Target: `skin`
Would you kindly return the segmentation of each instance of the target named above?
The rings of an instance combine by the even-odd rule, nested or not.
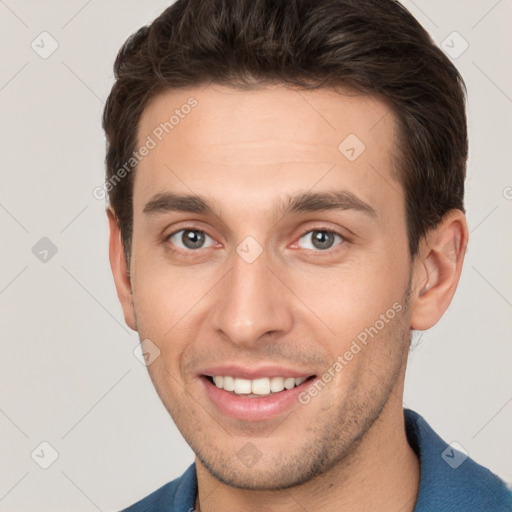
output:
[[[379,98],[342,90],[298,91],[276,85],[247,91],[212,85],[162,93],[148,104],[140,121],[138,135],[140,146],[159,124],[193,95],[199,103],[138,165],[134,181],[132,254],[128,270],[114,211],[108,210],[111,233],[110,260],[126,323],[159,348],[161,354],[147,369],[162,401],[196,455],[200,511],[241,510],[413,511],[419,480],[419,463],[405,437],[402,398],[411,329],[427,330],[438,321],[450,303],[459,280],[468,234],[464,213],[455,210],[448,213],[438,227],[421,240],[418,256],[412,261],[408,251],[404,195],[394,165],[396,121],[387,104]],[[202,366],[229,362],[253,366],[260,363],[275,363],[320,376],[351,346],[352,341],[397,302],[402,309],[306,406],[296,402],[287,413],[264,421],[241,421],[222,414],[207,397],[197,374]],[[288,196],[304,192],[325,192],[342,189],[349,192],[373,208],[375,216],[355,209],[278,214],[275,207]],[[217,215],[170,211],[148,214],[143,209],[157,194],[169,192],[201,195],[219,210]],[[350,134],[355,134],[367,147],[355,161],[349,161],[337,147]],[[184,228],[205,231],[205,246],[194,250],[184,245],[181,236],[168,236]],[[248,235],[260,244],[263,253],[249,264],[235,250]],[[262,457],[250,468],[236,454],[250,441]],[[314,230],[338,232],[330,247],[314,250]]]

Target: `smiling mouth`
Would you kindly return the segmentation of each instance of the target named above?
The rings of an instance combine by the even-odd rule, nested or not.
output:
[[[309,377],[282,377],[278,376],[274,377],[266,377],[254,379],[248,379],[229,376],[215,376],[203,375],[207,380],[218,388],[235,395],[247,397],[262,397],[275,395],[284,391],[292,389],[301,385],[305,382],[315,378],[315,374]]]

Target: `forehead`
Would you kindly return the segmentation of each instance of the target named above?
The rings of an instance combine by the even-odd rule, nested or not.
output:
[[[403,201],[401,186],[394,180],[395,119],[389,105],[378,97],[362,94],[346,88],[337,90],[325,89],[306,91],[277,86],[246,90],[211,85],[181,90],[169,90],[154,97],[144,110],[139,123],[137,148],[147,145],[151,148],[137,166],[134,189],[134,208],[142,212],[144,203],[151,195],[168,191],[197,194],[220,199],[230,197],[233,206],[253,211],[256,204],[262,210],[280,196],[309,190],[322,191],[343,188],[371,203],[384,206],[388,199]]]

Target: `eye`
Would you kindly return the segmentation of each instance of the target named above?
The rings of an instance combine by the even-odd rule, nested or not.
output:
[[[300,237],[298,242],[303,244],[303,248],[311,250],[323,251],[327,250],[344,241],[343,236],[333,231],[325,230],[311,230]],[[338,240],[338,244],[334,243]]]
[[[182,229],[168,236],[167,240],[177,247],[182,250],[194,250],[213,246],[214,242],[212,238],[203,231],[192,229]],[[209,245],[205,245],[206,242]]]

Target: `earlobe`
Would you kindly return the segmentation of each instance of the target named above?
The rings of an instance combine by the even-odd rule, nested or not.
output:
[[[444,217],[441,223],[421,240],[419,249],[413,265],[413,276],[411,294],[411,329],[420,330],[425,330],[430,328],[438,322],[450,304],[458,284],[461,273],[468,240],[468,231],[466,219],[464,213],[459,210],[451,210]]]
[[[109,248],[109,258],[112,271],[117,292],[123,311],[126,324],[133,330],[137,331],[133,300],[130,275],[123,249],[123,247],[118,220],[111,208],[106,209],[109,222],[110,237]]]

